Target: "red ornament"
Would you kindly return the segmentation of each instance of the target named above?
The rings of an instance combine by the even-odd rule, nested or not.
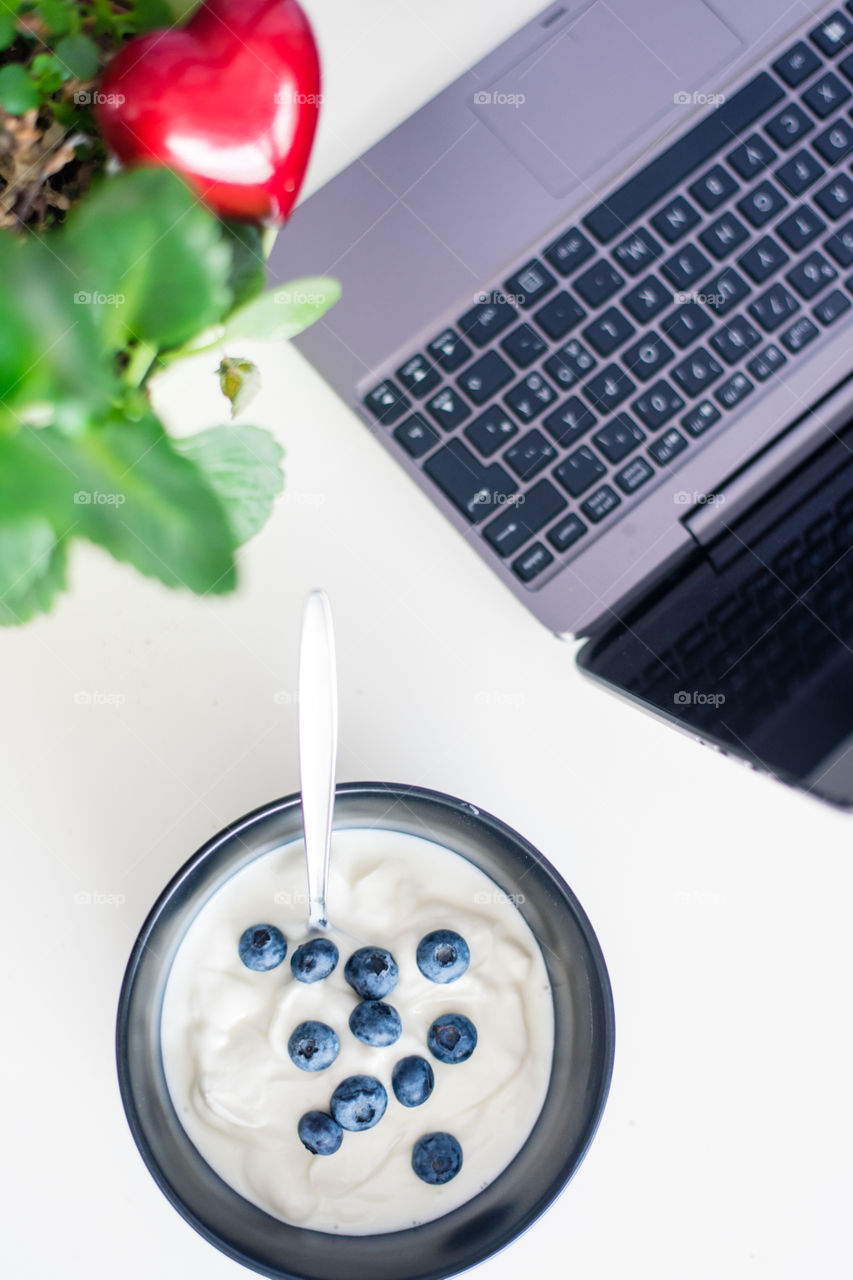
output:
[[[185,27],[147,33],[126,43],[106,68],[95,109],[105,141],[125,165],[160,164],[181,173],[221,216],[254,221],[283,221],[296,201],[311,151],[320,100],[320,66],[312,30],[297,0],[205,0]]]

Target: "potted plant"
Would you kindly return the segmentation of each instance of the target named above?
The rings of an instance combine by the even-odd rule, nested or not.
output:
[[[319,104],[319,67],[310,27],[295,0],[8,0],[0,10],[0,623],[17,624],[48,608],[65,585],[66,555],[75,538],[84,538],[168,585],[208,594],[232,590],[236,582],[235,549],[262,526],[282,485],[281,448],[269,433],[235,421],[179,440],[170,436],[153,410],[147,387],[156,372],[186,356],[225,345],[217,376],[234,416],[243,410],[257,386],[259,372],[241,355],[241,340],[289,338],[319,317],[339,296],[333,280],[303,280],[272,293],[265,290],[265,255],[272,227],[286,218],[297,196],[310,152]]]

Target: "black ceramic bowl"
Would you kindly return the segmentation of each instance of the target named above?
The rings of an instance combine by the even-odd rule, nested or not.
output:
[[[560,1192],[578,1166],[594,1134],[604,1106],[612,1072],[614,1033],[612,996],[603,956],[585,913],[562,878],[532,846],[497,819],[458,799],[419,788],[377,783],[339,785],[334,814],[334,828],[379,828],[432,838],[474,863],[511,896],[541,946],[554,995],[555,1043],[551,1081],[543,1108],[524,1147],[490,1186],[455,1211],[420,1226],[392,1233],[357,1236],[333,1235],[287,1225],[241,1197],[206,1164],[182,1129],[167,1089],[160,1049],[161,1006],[173,958],[191,921],[214,892],[246,863],[303,834],[299,795],[267,804],[219,833],[187,862],[157,900],[134,946],[121,990],[117,1028],[117,1064],[122,1098],[134,1139],[154,1179],[184,1218],[221,1251],[265,1276],[290,1280],[441,1280],[484,1260],[523,1232]]]

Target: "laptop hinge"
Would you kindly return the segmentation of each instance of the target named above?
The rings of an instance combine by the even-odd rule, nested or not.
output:
[[[853,420],[853,380],[846,379],[735,472],[707,493],[701,501],[682,517],[682,523],[716,568],[722,569],[743,550],[743,540],[738,534],[738,527],[749,513],[750,537],[761,536],[760,507],[789,475],[821,447],[841,435]],[[771,523],[775,514],[775,504],[768,504],[767,523]]]

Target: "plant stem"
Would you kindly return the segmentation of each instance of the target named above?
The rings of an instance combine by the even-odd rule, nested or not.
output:
[[[139,387],[145,379],[158,353],[156,347],[140,340],[130,353],[129,360],[123,374],[123,380],[129,387]]]

